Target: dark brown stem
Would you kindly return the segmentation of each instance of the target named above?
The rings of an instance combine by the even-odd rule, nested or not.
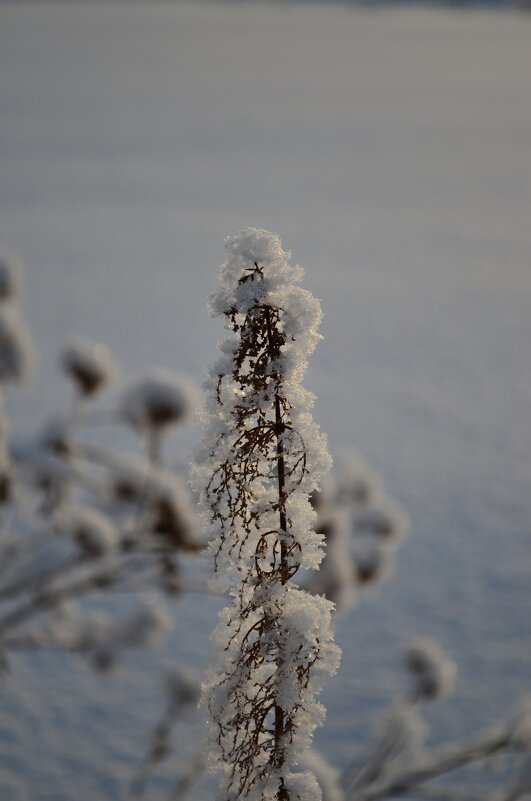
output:
[[[279,514],[280,529],[283,533],[281,544],[281,584],[286,584],[289,578],[288,549],[286,541],[287,525],[285,506],[285,468],[284,449],[282,440],[283,426],[279,393],[275,391],[274,401],[275,409],[275,428],[277,459]],[[275,744],[275,750],[279,755],[279,768],[283,762],[283,756],[280,748],[282,739],[284,735],[284,713],[280,705],[275,705],[275,724],[274,728]],[[269,355],[272,361],[277,357],[274,347],[271,326],[270,308],[265,306],[265,312],[268,340]],[[278,801],[289,801],[289,795],[282,782],[277,793]],[[281,655],[279,655],[277,668],[281,666]],[[273,376],[275,382],[279,381],[275,372]]]

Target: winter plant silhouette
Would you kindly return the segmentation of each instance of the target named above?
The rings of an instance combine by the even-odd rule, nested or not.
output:
[[[302,269],[291,267],[278,237],[264,230],[248,229],[226,241],[230,256],[222,267],[220,288],[211,300],[211,314],[223,316],[230,333],[221,346],[222,356],[209,372],[205,444],[197,456],[194,480],[201,489],[203,506],[214,537],[210,545],[217,587],[228,590],[233,602],[222,613],[216,635],[219,651],[217,664],[207,677],[203,698],[212,718],[211,733],[225,777],[225,797],[286,801],[317,801],[321,793],[314,775],[298,770],[298,761],[309,744],[314,729],[324,718],[324,708],[315,700],[324,676],[337,670],[339,650],[331,641],[330,619],[333,603],[302,589],[293,581],[300,567],[316,568],[321,560],[323,536],[316,532],[310,496],[330,464],[325,439],[309,415],[314,397],[300,385],[309,357],[319,339],[317,329],[321,316],[319,303],[311,294],[295,285],[303,275]]]

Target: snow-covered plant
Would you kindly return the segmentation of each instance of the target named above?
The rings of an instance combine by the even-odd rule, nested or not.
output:
[[[61,364],[66,374],[73,383],[76,390],[81,398],[87,398],[96,394],[115,378],[117,369],[109,350],[105,345],[77,335],[71,337],[64,348],[61,357]]]
[[[456,672],[456,665],[445,653],[437,642],[426,638],[419,638],[412,642],[405,651],[404,656],[405,665],[413,681],[411,692],[412,699],[433,700],[445,695],[450,694],[453,690]]]
[[[174,599],[186,590],[187,560],[204,547],[197,535],[196,518],[186,486],[177,472],[163,465],[162,440],[170,425],[182,424],[193,410],[194,392],[190,381],[168,370],[147,371],[146,376],[124,392],[114,407],[93,408],[118,373],[111,351],[102,344],[77,335],[69,337],[59,357],[63,373],[73,385],[76,399],[69,412],[47,421],[34,436],[23,440],[9,432],[3,405],[3,384],[17,382],[24,376],[31,353],[30,338],[20,320],[17,306],[20,294],[19,260],[4,253],[0,258],[0,508],[9,524],[0,529],[0,666],[9,667],[9,654],[26,650],[63,648],[82,653],[94,667],[102,671],[115,663],[122,650],[150,645],[163,618],[141,612],[127,622],[113,620],[117,610],[108,602],[110,620],[103,625],[81,600],[88,595],[94,602],[114,589],[142,591],[147,588],[160,602]],[[125,452],[123,440],[131,423],[151,442],[156,431],[156,447],[148,448],[147,456]],[[76,614],[72,614],[74,600],[80,601]],[[102,438],[101,425],[107,428]]]
[[[196,405],[197,395],[195,386],[188,378],[163,368],[156,368],[138,380],[125,391],[120,408],[121,417],[145,437],[148,456],[155,461],[160,461],[160,442],[162,434],[170,427],[189,420]]]
[[[393,565],[396,550],[402,543],[407,530],[407,521],[400,507],[387,496],[382,480],[360,458],[353,455],[344,456],[338,460],[335,469],[324,481],[321,490],[312,494],[311,501],[317,513],[316,530],[324,537],[326,544],[326,553],[319,571],[309,575],[304,585],[310,592],[322,594],[335,603],[338,610],[346,610],[354,604],[357,592],[372,587],[388,575]]]
[[[319,338],[320,304],[309,292],[297,286],[304,273],[301,267],[292,267],[278,237],[264,230],[248,229],[226,240],[229,257],[222,266],[220,287],[209,303],[211,315],[224,317],[229,334],[220,347],[222,356],[208,372],[206,408],[204,412],[205,442],[198,454],[193,480],[202,491],[202,505],[213,535],[209,551],[213,560],[216,588],[227,590],[233,601],[221,614],[215,638],[218,649],[216,665],[208,672],[203,697],[211,717],[210,731],[215,761],[224,771],[224,798],[267,801],[315,801],[322,796],[314,775],[299,770],[298,763],[325,711],[315,699],[325,675],[335,672],[340,655],[329,628],[333,603],[300,589],[294,580],[300,567],[316,570],[322,558],[322,536],[314,530],[315,514],[308,498],[330,466],[325,439],[310,416],[314,397],[300,385],[308,360]]]

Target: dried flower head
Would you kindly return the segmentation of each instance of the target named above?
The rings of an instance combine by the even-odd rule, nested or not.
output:
[[[384,577],[388,574],[392,566],[392,552],[373,539],[367,539],[355,543],[353,559],[354,559],[355,577],[358,583],[365,586],[378,583]]]
[[[414,698],[421,700],[434,700],[453,691],[457,669],[455,662],[450,659],[439,644],[435,641],[427,638],[419,638],[409,645],[404,654],[404,663],[413,681],[412,694]]]
[[[139,430],[154,429],[158,430],[187,420],[191,417],[196,404],[197,392],[194,384],[186,377],[166,369],[160,368],[151,372],[131,386],[126,392],[121,402],[121,411],[123,418]]]
[[[81,336],[75,335],[70,338],[63,350],[61,357],[61,364],[66,374],[73,382],[80,396],[86,398],[96,394],[115,378],[117,371],[116,365],[108,348],[104,345]]]
[[[400,508],[384,497],[377,497],[373,505],[365,507],[358,511],[354,518],[354,526],[357,534],[370,537],[382,541],[398,540],[402,538],[407,529],[407,523]]]

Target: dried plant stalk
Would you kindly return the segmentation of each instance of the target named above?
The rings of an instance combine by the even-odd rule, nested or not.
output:
[[[293,579],[301,566],[316,568],[322,557],[321,536],[314,531],[314,514],[308,498],[330,463],[324,438],[310,417],[313,398],[299,383],[319,336],[320,305],[309,293],[293,284],[303,276],[301,268],[293,268],[276,235],[250,228],[227,241],[230,256],[222,269],[221,288],[211,301],[211,313],[224,316],[231,334],[221,346],[222,358],[209,372],[209,399],[205,412],[207,435],[196,462],[195,481],[202,489],[203,506],[212,528],[211,554],[214,562],[215,584],[229,591],[234,602],[223,611],[215,636],[220,648],[218,662],[207,678],[203,697],[211,716],[211,731],[217,758],[225,772],[225,798],[289,801],[320,799],[320,790],[314,777],[297,769],[298,760],[325,712],[315,699],[324,675],[336,670],[339,650],[331,643],[330,616],[333,605],[298,588]]]

